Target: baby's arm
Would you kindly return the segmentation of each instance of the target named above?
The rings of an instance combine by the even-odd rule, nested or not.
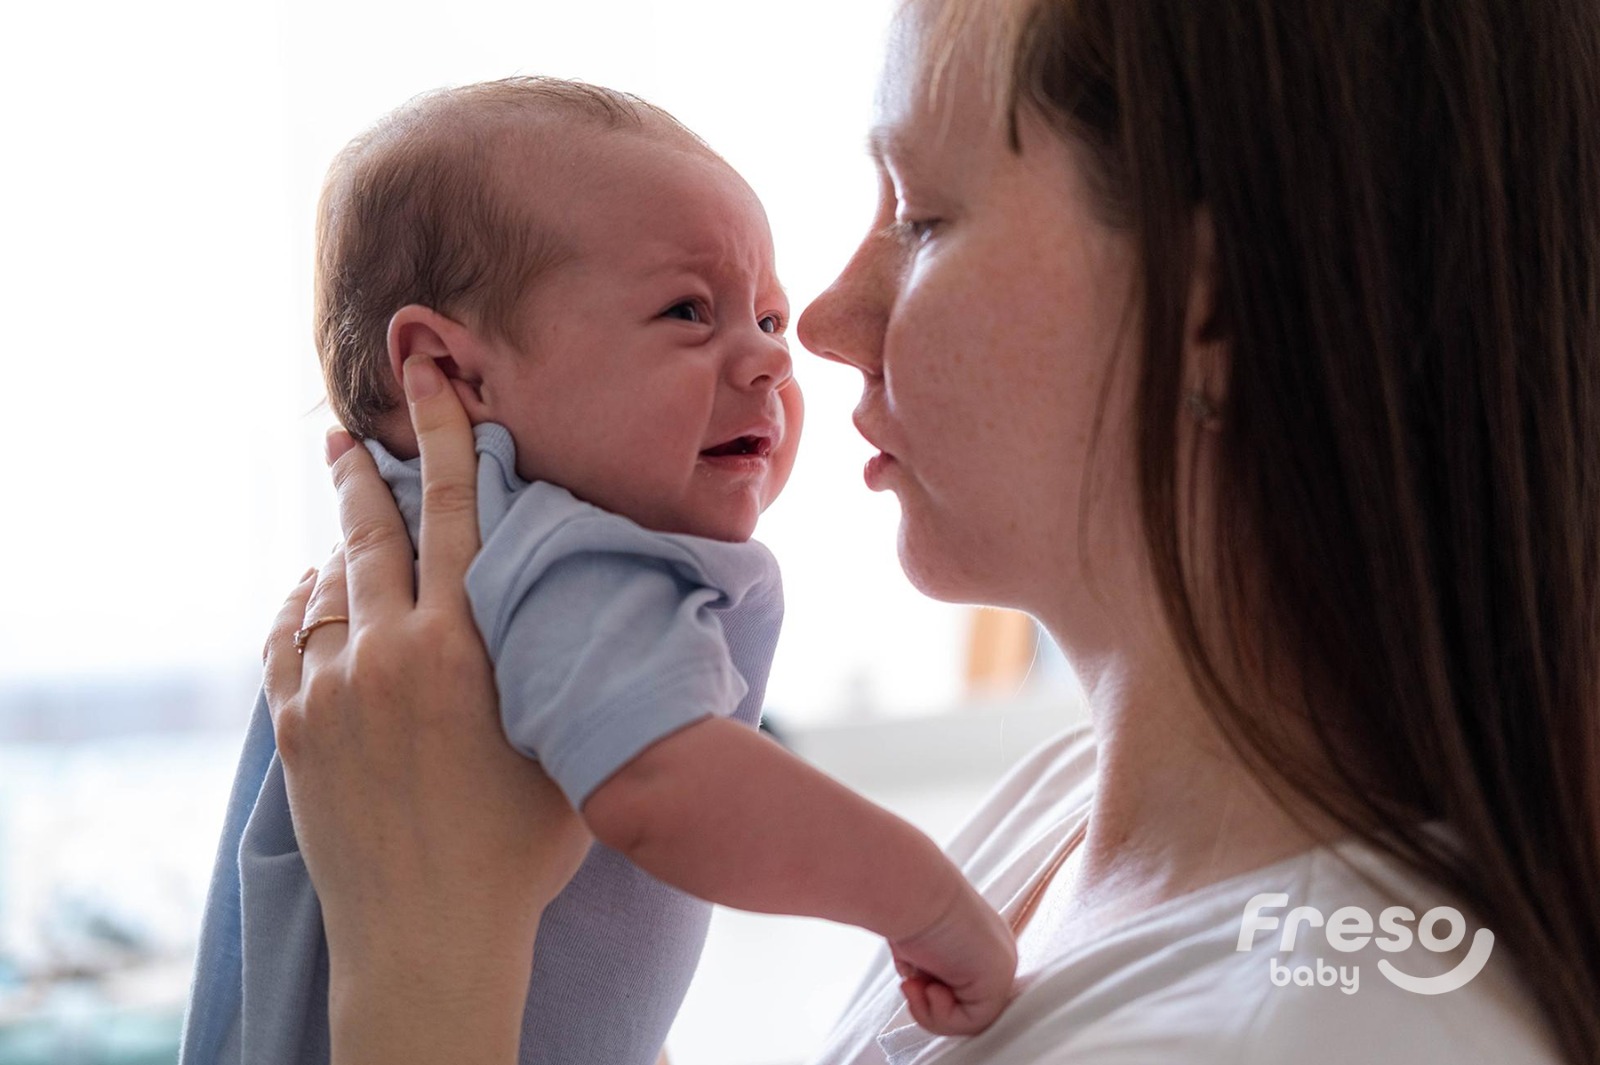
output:
[[[984,1029],[1006,1005],[1016,967],[1015,945],[1009,929],[933,842],[909,824],[849,790],[745,726],[714,716],[687,726],[650,745],[591,793],[580,811],[596,837],[657,878],[708,901],[752,911],[819,917],[863,927],[888,939],[916,1021],[940,1034],[969,1034]]]

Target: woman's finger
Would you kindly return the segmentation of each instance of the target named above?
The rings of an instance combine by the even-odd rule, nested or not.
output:
[[[332,427],[325,433],[325,462],[330,468],[337,459],[357,445],[355,440],[345,429],[338,427]]]
[[[405,388],[422,459],[423,511],[419,550],[418,604],[440,604],[465,597],[464,582],[466,572],[480,545],[476,495],[476,454],[474,434],[463,406],[432,359],[414,355],[404,366]]]
[[[340,523],[344,536],[344,561],[346,569],[348,609],[343,611],[358,622],[367,613],[392,620],[412,609],[412,568],[414,555],[409,534],[392,495],[367,448],[357,446],[340,456],[332,467],[339,504]]]
[[[342,546],[336,549],[318,573],[309,602],[306,607],[302,626],[310,630],[302,647],[305,653],[311,653],[314,640],[318,642],[318,650],[325,654],[331,641],[328,631],[338,626],[341,634],[333,646],[342,646],[349,622],[334,622],[329,619],[350,617],[349,603],[346,582],[346,563]]]
[[[300,687],[302,661],[293,648],[294,633],[302,626],[317,570],[313,568],[305,574],[289,595],[275,618],[264,649],[264,683],[269,705],[275,714]]]

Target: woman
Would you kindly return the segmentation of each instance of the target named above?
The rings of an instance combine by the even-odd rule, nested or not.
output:
[[[1042,747],[995,793],[950,850],[1019,931],[1020,994],[995,1027],[966,1043],[931,1041],[896,1015],[895,973],[871,974],[823,1056],[837,1062],[1446,1061],[1593,1062],[1600,1050],[1600,623],[1600,11],[1564,0],[1443,0],[1400,7],[1368,0],[1162,4],[1148,0],[912,0],[897,18],[872,141],[883,187],[877,222],[843,273],[798,324],[804,346],[863,372],[858,429],[884,451],[867,476],[902,502],[901,563],[929,595],[1028,610],[1066,651],[1089,695],[1093,728]],[[476,545],[466,423],[432,367],[412,365],[407,380],[431,489],[415,597],[403,529],[361,450],[330,437],[347,549],[290,597],[268,644],[269,689],[302,841],[329,925],[336,1060],[513,1061],[537,910],[571,870],[586,841],[540,777],[499,739],[491,678],[469,621],[460,579]],[[319,624],[301,661],[289,647],[296,628],[348,614],[350,626]],[[534,816],[559,827],[529,840]]]

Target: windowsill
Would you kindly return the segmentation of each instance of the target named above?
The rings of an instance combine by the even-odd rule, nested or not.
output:
[[[1016,698],[973,701],[923,714],[797,726],[782,735],[797,754],[850,787],[867,794],[908,791],[955,782],[991,784],[1018,759],[1040,743],[1086,719],[1086,707],[1072,690],[1053,689]]]

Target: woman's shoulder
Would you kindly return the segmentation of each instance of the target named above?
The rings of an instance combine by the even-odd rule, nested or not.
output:
[[[1507,1062],[1556,1065],[1560,1060],[1546,1023],[1521,974],[1521,963],[1465,903],[1371,844],[1351,839],[1307,852],[1303,875],[1279,886],[1265,881],[1240,909],[1237,954],[1266,978],[1259,1014],[1245,1031],[1238,1061],[1277,1061],[1289,1054],[1309,1063],[1361,1060],[1416,1063]],[[1449,841],[1455,837],[1441,821],[1425,826]]]
[[[1459,1065],[1471,1062],[1528,1065],[1563,1065],[1547,1026],[1519,985],[1508,984],[1483,974],[1476,983],[1438,996],[1419,995],[1390,984],[1376,971],[1367,974],[1367,984],[1354,995],[1327,996],[1321,987],[1275,987],[1272,994],[1263,996],[1260,1013],[1234,1036],[1217,1060],[1253,1065],[1293,1061],[1309,1065],[1339,1065],[1355,1061],[1412,1065]]]
[[[980,1060],[990,1065],[1094,1065],[1170,1061],[1192,1065],[1293,1062],[1316,1065],[1361,1061],[1423,1065],[1514,1061],[1528,1065],[1556,1065],[1561,1061],[1513,960],[1469,914],[1450,907],[1450,900],[1365,844],[1349,841],[1311,851],[1169,901],[1087,943],[1078,942],[1028,984],[996,1027],[942,1059],[940,1065]]]
[[[1343,1065],[1505,1065],[1566,1065],[1546,1033],[1542,1022],[1485,995],[1465,995],[1452,1004],[1421,1004],[1381,993],[1358,1000],[1340,1001],[1295,994],[1228,996],[1225,982],[1201,994],[1174,993],[1133,1003],[1118,1014],[1081,1027],[1048,1018],[1015,1028],[1013,1037],[988,1049],[976,1046],[987,1034],[937,1060],[942,1065],[1131,1065]]]
[[[1514,1061],[1528,1065],[1559,1065],[1546,1028],[1510,955],[1464,909],[1451,916],[1452,900],[1375,848],[1354,839],[1309,850],[1170,899],[1088,937],[1066,933],[1052,963],[1020,980],[1017,998],[995,1025],[973,1040],[906,1040],[891,1060],[917,1065],[936,1059],[939,1065],[1124,1065],[1169,1062],[1187,1065],[1399,1063],[1423,1065]],[[1095,750],[1091,731],[1080,725],[1039,746],[996,786],[948,850],[993,902],[1002,903],[1018,885],[1018,878],[1058,847],[1087,813],[1094,787]],[[899,1001],[893,971],[884,966],[862,988],[830,1060],[862,1060],[860,1047],[883,1049],[881,1040],[905,1037],[893,1028]]]

